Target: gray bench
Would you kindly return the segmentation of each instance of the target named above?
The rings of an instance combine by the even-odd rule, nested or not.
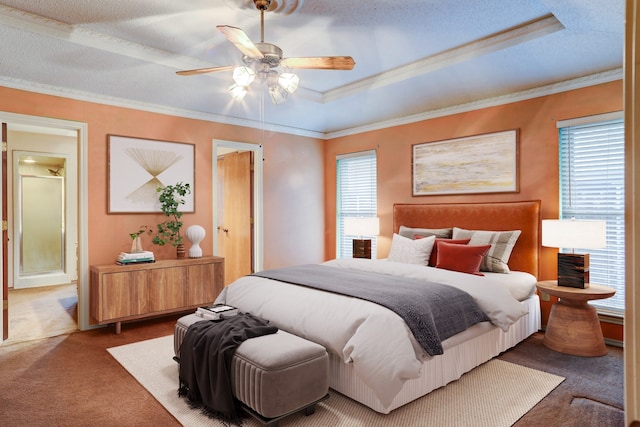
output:
[[[233,395],[245,405],[247,412],[269,427],[275,427],[280,419],[299,411],[304,411],[305,415],[314,413],[316,403],[328,397],[329,379],[329,366],[328,355],[324,347],[292,334],[279,330],[276,334],[261,336],[244,341],[237,349],[232,361],[231,374]],[[189,326],[193,323],[205,320],[193,313],[178,319],[174,332],[174,352],[179,359],[180,345]]]

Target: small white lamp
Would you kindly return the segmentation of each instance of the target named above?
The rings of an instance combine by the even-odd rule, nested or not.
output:
[[[353,258],[371,258],[371,239],[363,239],[362,236],[374,236],[379,234],[379,217],[346,217],[344,220],[344,234],[350,236],[359,236],[359,239],[353,239]]]
[[[577,288],[586,288],[589,284],[589,253],[579,254],[574,253],[574,248],[586,249],[606,248],[606,222],[597,220],[542,220],[542,245],[547,247],[566,248],[572,248],[572,253],[558,253],[558,286],[565,286]]]
[[[186,237],[190,241],[192,245],[189,250],[189,258],[198,258],[202,257],[202,250],[199,244],[204,238],[206,234],[206,230],[202,226],[196,225],[192,225],[187,228],[185,232]]]

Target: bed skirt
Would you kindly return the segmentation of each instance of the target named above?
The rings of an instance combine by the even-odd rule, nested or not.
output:
[[[389,407],[384,407],[370,388],[355,375],[352,364],[344,364],[340,357],[330,352],[330,388],[335,390],[365,405],[378,412],[385,414],[459,378],[465,373],[482,364],[517,344],[539,330],[541,326],[540,301],[536,294],[521,303],[528,307],[529,313],[521,318],[505,332],[499,328],[487,323],[479,324],[443,342],[444,354],[430,358],[423,363],[422,374],[419,378],[408,380]]]

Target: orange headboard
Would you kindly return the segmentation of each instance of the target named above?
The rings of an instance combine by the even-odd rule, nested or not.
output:
[[[529,272],[538,278],[539,266],[539,253],[541,242],[541,203],[539,199],[532,201],[488,203],[417,204],[394,204],[393,215],[393,231],[397,234],[401,225],[414,228],[437,228],[456,227],[475,230],[494,230],[498,231],[521,230],[521,234],[518,239],[510,257],[508,264],[511,270]]]

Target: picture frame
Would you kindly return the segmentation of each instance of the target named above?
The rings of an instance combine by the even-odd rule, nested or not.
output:
[[[180,207],[180,211],[188,213],[195,211],[195,144],[146,139],[108,134],[108,213],[152,213],[161,212],[157,189],[180,182],[190,184],[191,194],[187,194],[185,198],[185,204]]]
[[[519,131],[515,129],[492,133],[412,145],[412,172],[413,196],[489,193],[519,192],[518,165],[519,151],[518,147]]]

